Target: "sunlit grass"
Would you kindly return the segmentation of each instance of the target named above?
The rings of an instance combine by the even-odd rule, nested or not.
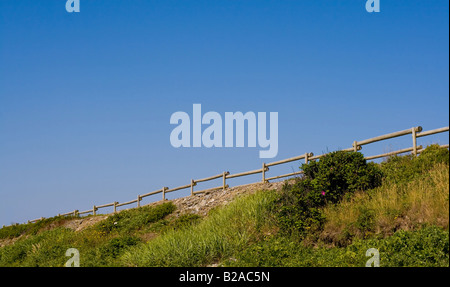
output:
[[[391,235],[397,230],[412,230],[425,225],[435,225],[448,230],[449,224],[449,166],[445,164],[438,164],[426,174],[407,183],[391,184],[386,184],[367,193],[357,193],[350,200],[345,200],[337,205],[325,207],[324,211],[327,221],[321,236],[329,241],[339,242],[353,236],[361,238],[375,235],[386,236]],[[362,233],[361,226],[366,224],[365,233]]]
[[[237,252],[252,242],[256,241],[274,227],[270,219],[269,210],[276,195],[275,191],[262,191],[250,196],[240,197],[225,207],[214,211],[210,215],[197,225],[174,231],[170,231],[158,237],[144,245],[140,245],[126,252],[122,257],[121,264],[128,266],[202,266],[220,260]]]

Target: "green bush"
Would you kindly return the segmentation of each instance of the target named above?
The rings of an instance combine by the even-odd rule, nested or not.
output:
[[[277,202],[277,216],[279,225],[281,230],[302,239],[306,234],[323,227],[325,220],[322,209],[327,203],[336,203],[340,201],[344,195],[353,193],[358,190],[364,191],[381,185],[382,179],[382,173],[378,166],[372,163],[367,163],[362,154],[357,152],[348,152],[338,151],[325,155],[319,161],[301,165],[304,172],[304,178],[292,185],[285,185]]]
[[[406,183],[411,181],[416,178],[425,174],[437,164],[442,163],[449,165],[449,150],[445,148],[441,148],[439,145],[429,145],[419,156],[415,157],[413,155],[397,156],[389,157],[386,161],[381,163],[381,169],[383,173],[385,181],[396,184]]]
[[[318,196],[319,193],[312,189],[308,180],[303,180],[292,186],[288,184],[284,186],[275,204],[276,208],[275,212],[278,225],[282,233],[287,233],[301,240],[309,232],[322,228],[325,219],[320,208],[319,207],[323,205],[325,199]]]
[[[127,233],[145,228],[148,225],[156,222],[175,211],[176,207],[172,202],[168,202],[154,206],[146,206],[122,211],[110,216],[105,220],[103,221],[97,226],[98,230],[106,234],[108,234],[112,232]]]
[[[310,185],[317,194],[318,197],[323,194],[326,201],[334,203],[340,201],[343,195],[349,192],[371,189],[381,185],[382,177],[381,170],[373,163],[367,163],[363,154],[356,152],[349,152],[337,151],[326,155],[318,161],[314,161],[308,164],[303,164],[301,168],[304,172],[306,178],[310,181]]]
[[[416,158],[418,162],[423,168],[428,169],[432,168],[435,165],[439,163],[443,163],[447,165],[449,165],[449,151],[447,148],[443,148],[436,144],[432,144],[434,145],[427,146],[425,150]]]
[[[247,267],[364,267],[366,263],[371,257],[366,257],[366,251],[371,248],[379,250],[380,267],[449,267],[449,232],[434,226],[430,226],[416,231],[398,231],[393,236],[382,239],[373,239],[357,240],[347,247],[312,247],[293,242],[290,238],[282,236],[274,236],[252,244],[232,258],[224,262],[224,266]]]
[[[46,218],[38,221],[34,223],[30,223],[13,225],[4,227],[0,229],[0,239],[12,238],[17,237],[21,235],[35,235],[42,230],[51,225],[58,226],[62,224],[67,221],[71,220],[75,218],[74,216],[54,216],[56,217]]]
[[[29,228],[31,224],[19,224],[21,225],[16,225],[6,226],[0,229],[0,239],[4,239],[17,237],[25,233]]]
[[[125,236],[119,237],[114,238],[110,240],[105,244],[99,248],[101,256],[104,258],[106,258],[110,257],[115,259],[116,258],[128,247],[136,245],[141,242],[140,238],[134,236],[130,236],[126,235]]]
[[[60,227],[52,230],[41,232],[38,234],[25,239],[19,240],[13,244],[0,248],[0,266],[21,266],[26,267],[49,266],[63,266],[65,262],[69,258],[65,257],[65,250],[71,247],[73,237],[75,233],[72,230]]]
[[[363,234],[363,237],[367,237],[371,232],[373,232],[375,225],[375,211],[364,206],[359,207],[359,215],[355,223],[355,227]]]
[[[405,266],[449,266],[449,232],[435,226],[431,226],[414,232],[402,231],[397,232],[395,235],[381,242],[379,246],[380,254],[380,259],[382,266],[400,267]]]

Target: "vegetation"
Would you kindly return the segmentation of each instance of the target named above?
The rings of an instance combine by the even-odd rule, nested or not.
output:
[[[64,252],[69,248],[77,248],[80,252],[80,266],[207,266],[211,265],[236,266],[364,266],[368,258],[365,253],[368,248],[378,248],[381,266],[449,266],[449,151],[435,146],[430,146],[418,156],[394,156],[379,164],[367,163],[361,154],[350,152],[335,152],[323,157],[318,161],[303,165],[304,177],[291,184],[286,183],[281,191],[260,191],[251,195],[241,196],[224,207],[214,209],[205,217],[193,214],[184,214],[178,217],[170,216],[176,208],[171,202],[122,211],[84,230],[76,231],[64,227],[65,223],[74,219],[58,217],[41,221],[35,224],[24,224],[0,229],[0,240],[15,240],[14,244],[7,244],[0,248],[0,266],[63,266],[68,259]]]
[[[76,218],[71,216],[66,217],[56,216],[57,217],[47,218],[40,220],[35,223],[19,224],[7,226],[0,229],[0,239],[9,239],[17,237],[23,235],[35,235],[41,230],[48,227],[53,226],[53,227],[64,224],[66,222]]]
[[[129,209],[112,215],[100,223],[96,228],[100,232],[106,234],[116,233],[119,234],[130,234],[149,226],[149,224],[157,222],[161,220],[168,215],[175,211],[175,206],[172,202],[167,202],[162,204],[154,206],[147,206],[137,209]]]
[[[356,240],[350,245],[340,248],[336,247],[330,248],[322,246],[315,248],[308,246],[298,245],[293,241],[286,237],[274,236],[252,245],[238,254],[236,258],[230,259],[224,262],[224,266],[247,267],[290,267],[294,266],[303,267],[364,267],[369,257],[365,256],[368,249],[376,247],[380,255],[380,267],[399,267],[408,266],[412,267],[437,266],[449,266],[449,233],[440,228],[431,226],[415,231],[399,231],[390,237],[379,239]]]
[[[293,185],[285,185],[277,202],[277,208],[276,212],[280,228],[284,232],[302,239],[308,234],[315,230],[321,229],[326,220],[323,210],[324,206],[338,203],[344,196],[348,196],[357,191],[364,191],[381,185],[382,174],[380,169],[373,163],[368,164],[361,153],[339,151],[328,154],[320,159],[320,161],[302,165],[305,177]]]
[[[383,162],[380,166],[383,173],[385,182],[391,184],[396,184],[407,183],[415,179],[420,178],[427,174],[427,172],[431,170],[438,164],[449,165],[449,152],[448,150],[437,145],[430,145],[417,157],[415,158],[411,155],[390,157],[387,161]]]
[[[448,231],[449,223],[449,166],[444,164],[440,163],[424,174],[417,174],[416,178],[402,184],[385,184],[375,189],[365,193],[359,192],[352,197],[343,201],[338,205],[327,206],[323,211],[327,221],[319,235],[322,240],[340,246],[349,244],[354,237],[361,239],[377,236],[385,237],[393,234],[398,230],[415,230],[428,225],[435,225]]]
[[[252,242],[256,242],[272,229],[274,224],[269,220],[270,216],[269,210],[276,196],[274,191],[263,191],[250,196],[241,197],[231,203],[225,208],[212,211],[209,216],[196,225],[170,231],[152,240],[146,244],[138,246],[126,252],[122,258],[121,264],[128,266],[201,266],[216,262],[225,257],[231,256],[239,251]]]
[[[144,242],[140,235],[153,229],[162,230],[166,223],[163,219],[174,211],[176,207],[170,202],[159,205],[126,210],[111,216],[93,226],[79,232],[60,226],[49,230],[42,220],[31,229],[26,229],[28,231],[21,234],[24,238],[19,240],[12,245],[7,245],[0,249],[0,266],[63,266],[68,259],[65,255],[65,251],[70,248],[77,248],[81,255],[81,266],[116,266],[115,260],[128,248]],[[55,222],[62,222],[61,218],[48,219],[47,224]],[[31,230],[35,233],[28,233]]]

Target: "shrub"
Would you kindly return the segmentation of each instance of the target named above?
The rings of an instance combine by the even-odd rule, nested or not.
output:
[[[277,202],[277,216],[279,225],[281,230],[296,236],[301,239],[309,232],[322,228],[325,220],[322,209],[327,203],[336,203],[340,201],[344,195],[360,190],[364,191],[381,185],[382,179],[382,172],[375,164],[366,162],[363,155],[357,152],[349,152],[337,151],[326,155],[316,162],[312,162],[308,164],[303,164],[304,178],[293,185],[285,185]]]
[[[38,221],[34,223],[18,224],[16,225],[6,226],[0,229],[0,239],[11,238],[17,237],[21,235],[36,235],[41,231],[46,229],[50,229],[50,226],[57,227],[61,225],[65,222],[71,220],[76,217],[72,216],[54,216],[56,217],[46,218]]]
[[[0,239],[4,239],[17,237],[25,233],[29,227],[31,225],[29,224],[19,224],[21,225],[16,225],[6,226],[0,229]]]
[[[439,266],[444,267],[449,267],[449,232],[434,226],[430,226],[416,231],[398,231],[391,237],[380,239],[373,239],[357,240],[349,246],[343,248],[337,247],[328,247],[320,246],[316,248],[295,243],[288,238],[281,236],[274,236],[263,241],[257,242],[244,249],[232,259],[224,262],[224,266],[247,267],[269,267],[273,266],[298,267],[302,266],[313,267],[364,267],[370,257],[366,257],[366,252],[370,247],[379,250],[380,262],[380,267],[435,267]]]
[[[362,207],[359,207],[359,215],[355,223],[355,227],[362,233],[364,237],[366,237],[374,230],[375,226],[375,211],[364,206],[360,206]]]
[[[425,169],[429,169],[433,167],[435,165],[439,163],[443,163],[447,165],[449,165],[449,151],[447,148],[443,148],[436,144],[432,144],[434,145],[427,146],[425,150],[417,157],[417,160],[420,166],[421,166]]]
[[[125,235],[126,236],[118,237],[114,238],[110,240],[104,245],[100,248],[100,253],[103,258],[107,258],[110,257],[116,259],[127,247],[136,245],[141,241],[138,237]]]
[[[0,266],[22,266],[26,267],[45,266],[62,266],[67,259],[64,254],[67,249],[71,247],[73,236],[75,233],[69,229],[59,227],[48,231],[44,231],[38,234],[18,241],[11,245],[8,245],[0,248]]]
[[[349,152],[337,151],[326,155],[317,161],[301,165],[306,177],[311,183],[312,188],[320,194],[324,193],[326,201],[335,203],[339,201],[343,195],[349,192],[354,192],[360,190],[367,190],[381,185],[382,175],[381,170],[373,163],[367,163],[363,154],[356,152]]]
[[[380,251],[380,261],[383,266],[395,266],[399,267],[406,266],[449,266],[449,232],[434,226],[430,226],[414,232],[400,231],[390,238],[388,238],[382,242],[379,247]]]
[[[313,231],[310,229],[321,229],[323,225],[325,218],[319,208],[324,203],[324,197],[320,198],[320,193],[312,190],[308,180],[303,180],[292,186],[288,185],[284,186],[276,203],[277,208],[276,213],[277,221],[281,231],[289,234],[302,240],[308,231]]]
[[[97,226],[98,230],[107,234],[108,234],[114,231],[127,233],[144,228],[146,225],[157,222],[173,212],[176,208],[172,202],[167,202],[154,206],[146,206],[122,211],[113,215],[108,217],[107,219],[103,221]]]
[[[381,163],[381,169],[383,173],[385,181],[396,184],[409,182],[418,177],[426,173],[430,170],[437,164],[441,163],[449,166],[449,152],[446,148],[442,148],[438,145],[429,145],[419,156],[415,157],[413,155],[399,156],[393,156],[388,158],[385,162]]]

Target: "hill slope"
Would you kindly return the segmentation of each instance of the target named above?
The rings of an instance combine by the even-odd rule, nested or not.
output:
[[[348,156],[339,153],[317,163],[302,167],[305,171],[305,179],[277,183],[249,185],[197,196],[156,203],[138,208],[122,211],[114,215],[80,218],[51,218],[37,224],[13,226],[0,229],[0,266],[63,266],[68,259],[65,255],[67,249],[76,248],[80,251],[80,266],[364,266],[367,260],[366,251],[372,247],[380,251],[380,266],[449,266],[449,236],[448,232],[449,206],[449,157],[448,150],[431,146],[418,157],[394,157],[381,164],[368,164],[359,160],[358,156]]]

